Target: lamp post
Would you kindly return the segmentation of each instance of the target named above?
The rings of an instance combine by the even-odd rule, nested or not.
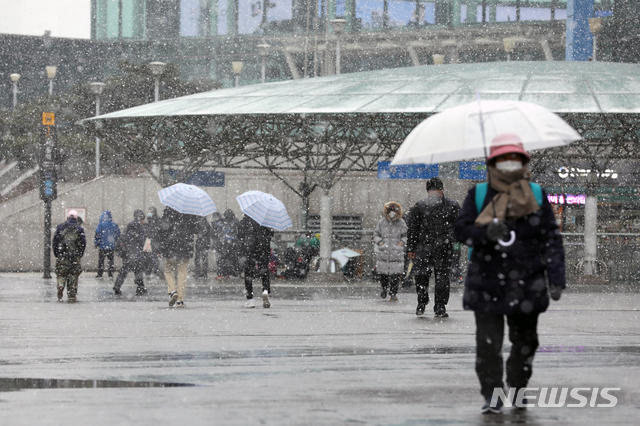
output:
[[[154,88],[154,102],[158,102],[159,100],[160,82],[160,78],[164,71],[167,63],[156,61],[149,63],[150,70],[155,77]],[[159,173],[159,169],[157,164],[152,164],[152,174],[158,177]],[[155,140],[153,146],[154,152],[157,151],[157,144]]]
[[[167,63],[155,61],[150,63],[149,64],[150,69],[155,78],[154,102],[158,102],[159,100],[160,78],[163,73]]]
[[[241,74],[243,67],[243,62],[241,61],[232,61],[232,69],[234,74],[235,80],[235,87],[239,87],[239,75]]]
[[[588,19],[589,23],[589,29],[593,36],[593,62],[597,61],[597,33],[599,33],[602,28],[602,18],[597,17]]]
[[[89,84],[92,93],[96,95],[96,111],[95,115],[98,116],[100,115],[100,96],[104,88],[105,84],[101,82],[93,82]],[[96,135],[96,146],[95,150],[96,154],[96,178],[98,178],[100,174],[100,138]],[[98,126],[98,122],[96,122],[96,129]]]
[[[257,45],[257,47],[259,49],[259,53],[262,59],[261,80],[263,84],[266,82],[266,57],[268,56],[270,45],[265,43],[264,43]]]
[[[511,53],[515,50],[515,38],[504,38],[503,41],[504,49],[507,53],[507,61],[510,61],[510,57]]]
[[[336,74],[340,74],[341,62],[340,63],[341,58],[340,49],[340,35],[344,30],[346,26],[347,22],[344,18],[337,18],[330,21],[332,29],[336,35]]]
[[[14,111],[17,105],[18,84],[18,82],[21,74],[13,73],[9,75],[12,82],[13,102],[12,104]]]
[[[45,68],[47,76],[49,80],[49,95],[53,95],[53,79],[55,78],[57,71],[57,66],[46,66]]]
[[[441,54],[433,54],[432,56],[434,64],[435,65],[443,65],[444,63],[445,55]]]

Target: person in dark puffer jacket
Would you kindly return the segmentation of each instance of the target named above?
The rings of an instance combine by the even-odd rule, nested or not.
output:
[[[503,389],[503,369],[502,350],[505,317],[509,328],[509,338],[512,344],[511,352],[506,364],[506,384],[516,392],[526,386],[531,375],[533,359],[538,343],[537,328],[538,316],[549,306],[549,292],[554,300],[558,300],[565,285],[565,266],[562,239],[552,210],[544,191],[538,187],[541,200],[536,199],[530,179],[528,164],[530,157],[523,147],[518,136],[504,133],[493,140],[487,161],[489,178],[485,196],[479,211],[476,201],[477,186],[470,189],[455,224],[455,237],[472,249],[465,285],[463,309],[475,311],[476,324],[476,369],[485,403],[481,412],[501,412],[501,405],[491,406],[491,398],[495,388]]]

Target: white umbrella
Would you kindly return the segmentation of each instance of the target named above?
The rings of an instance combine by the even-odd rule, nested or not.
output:
[[[250,217],[263,226],[282,231],[292,226],[292,222],[283,203],[270,194],[259,191],[249,191],[242,194],[236,198],[241,208],[242,212]]]
[[[557,115],[547,109],[532,103],[515,101],[478,101],[445,110],[426,119],[413,129],[397,151],[391,165],[410,164],[429,164],[485,157],[488,152],[489,145],[493,138],[501,134],[509,133],[518,135],[522,141],[525,149],[532,150],[568,144],[582,138],[577,132]]]
[[[355,251],[348,248],[342,248],[342,249],[334,251],[331,254],[331,258],[338,260],[343,267],[347,262],[348,262],[349,258],[360,256],[361,256],[361,254]]]
[[[181,213],[202,216],[206,216],[217,211],[215,204],[208,194],[203,190],[195,186],[182,183],[179,183],[158,191],[159,198],[161,203]]]

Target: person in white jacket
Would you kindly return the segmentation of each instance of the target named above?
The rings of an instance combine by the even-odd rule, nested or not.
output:
[[[374,234],[374,243],[377,247],[377,258],[376,269],[379,275],[382,288],[381,297],[385,300],[388,292],[391,301],[397,301],[397,293],[399,285],[404,269],[404,257],[407,240],[407,227],[402,217],[402,208],[400,204],[394,201],[390,201],[384,205],[383,212],[384,217],[380,220],[375,229]]]

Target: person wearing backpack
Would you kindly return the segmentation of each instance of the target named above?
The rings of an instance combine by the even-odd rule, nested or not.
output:
[[[470,189],[455,224],[455,237],[471,249],[463,299],[463,309],[475,311],[476,333],[476,371],[485,403],[481,409],[482,413],[501,413],[501,400],[491,405],[494,388],[503,389],[503,364],[502,353],[505,317],[509,330],[509,338],[512,344],[510,355],[506,363],[506,384],[516,392],[526,386],[532,373],[532,364],[538,343],[537,326],[539,314],[547,309],[550,297],[558,301],[565,286],[565,266],[562,239],[551,206],[543,189],[538,185],[530,182],[529,155],[524,149],[519,137],[514,134],[502,134],[493,139],[487,160],[488,182],[477,185]]]
[[[108,274],[109,278],[113,278],[114,268],[114,254],[116,242],[120,236],[120,230],[117,224],[112,221],[112,216],[110,210],[104,210],[100,216],[99,223],[95,231],[94,242],[94,246],[99,249],[98,269],[96,278],[102,278],[104,270],[105,257],[109,261],[108,269]]]
[[[86,246],[86,239],[84,230],[78,223],[78,212],[71,209],[65,222],[57,226],[53,239],[53,252],[56,259],[57,295],[58,300],[62,301],[65,286],[67,289],[68,302],[73,302],[77,301],[78,279],[82,271],[80,261],[84,254]]]
[[[134,282],[136,285],[136,295],[140,296],[147,293],[144,283],[143,277],[145,260],[143,250],[144,245],[146,238],[143,223],[145,216],[142,210],[136,209],[133,214],[134,220],[128,224],[122,237],[118,244],[117,252],[122,258],[122,267],[114,284],[113,290],[116,296],[122,295],[121,288],[127,275],[130,271],[134,271]]]

